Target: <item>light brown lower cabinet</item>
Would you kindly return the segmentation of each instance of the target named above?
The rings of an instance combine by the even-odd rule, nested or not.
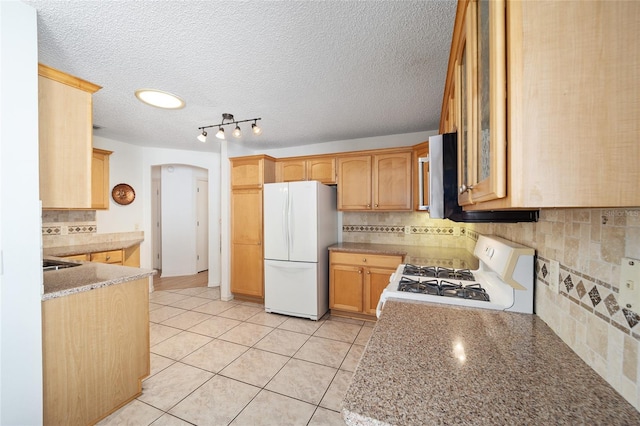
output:
[[[150,374],[149,307],[149,277],[43,301],[42,303],[44,425],[84,425],[93,424],[140,395],[142,390],[141,380]]]
[[[87,261],[136,267],[140,267],[140,245],[136,243],[136,245],[122,249],[99,252],[85,253],[61,257],[65,259],[74,260]]]
[[[331,313],[361,318],[375,319],[376,309],[380,295],[389,283],[390,276],[404,259],[402,255],[379,255],[367,253],[351,253],[331,251],[330,256],[330,305]]]

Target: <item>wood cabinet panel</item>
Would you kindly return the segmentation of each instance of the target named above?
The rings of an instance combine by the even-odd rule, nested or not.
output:
[[[100,89],[100,87],[41,64],[39,64],[38,72],[39,121],[39,145],[40,197],[42,201],[42,207],[46,209],[91,208],[92,110],[92,93]]]
[[[357,316],[355,317],[374,319],[380,295],[389,283],[391,275],[403,260],[403,255],[383,255],[367,253],[354,253],[330,251],[330,307],[332,313]]]
[[[268,156],[260,155],[255,156],[231,158],[231,184],[232,188],[246,188],[255,187],[260,188],[263,184],[275,181],[275,159]]]
[[[362,312],[363,302],[363,273],[362,268],[356,266],[342,265],[332,265],[330,272],[330,298],[329,305],[330,309],[336,309],[351,312]]]
[[[306,164],[307,168],[307,180],[314,180],[326,184],[336,184],[336,158],[332,156],[330,157],[321,157],[307,160]]]
[[[43,378],[44,425],[94,424],[112,411],[139,396],[142,389],[141,380],[150,374],[149,335],[149,287],[147,278],[56,298],[42,302]]]
[[[231,260],[231,293],[259,298],[264,298],[264,269],[263,250],[262,245],[252,244],[232,243]]]
[[[92,209],[109,209],[109,199],[110,195],[109,180],[109,157],[113,152],[94,148],[92,153],[91,174],[91,189]]]
[[[90,254],[90,261],[95,262],[113,264],[118,264],[122,265],[123,261],[123,249],[118,249],[120,250],[116,250],[101,252],[95,252]]]
[[[307,180],[306,173],[306,162],[303,160],[286,160],[282,161],[278,161],[276,165],[276,181],[281,182],[302,181]]]
[[[338,210],[371,210],[372,200],[372,157],[369,155],[362,156],[342,157],[338,159],[338,199],[337,204]]]
[[[262,203],[263,191],[259,189],[252,190],[236,190],[231,193],[231,212],[233,218],[231,232],[231,241],[234,243],[251,244],[261,244],[263,236],[262,227],[263,219],[262,214]]]
[[[336,160],[335,156],[316,156],[309,158],[295,158],[278,160],[276,164],[276,182],[283,182],[311,180],[318,181],[324,184],[336,184]]]
[[[391,210],[396,211],[407,210],[411,210],[412,166],[412,152],[404,152],[393,154],[375,155],[373,159],[373,208],[377,210]]]

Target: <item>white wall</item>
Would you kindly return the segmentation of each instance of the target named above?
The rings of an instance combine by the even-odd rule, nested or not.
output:
[[[411,133],[345,140],[335,141],[296,147],[267,150],[259,153],[266,154],[276,158],[285,157],[310,155],[352,151],[366,150],[410,146],[415,145],[428,140],[428,137],[437,134],[437,130],[430,131]]]
[[[114,202],[111,196],[109,196],[109,210],[97,210],[96,217],[98,228],[97,233],[109,233],[128,232],[141,230],[144,218],[144,208],[143,170],[142,166],[144,152],[142,147],[94,136],[93,141],[93,147],[113,151],[109,158],[110,164],[109,191],[116,185],[120,183],[129,184],[134,190],[137,195],[131,204],[124,206]]]
[[[42,290],[40,207],[39,200],[38,139],[37,25],[35,9],[21,2],[0,1],[0,123],[0,282],[0,425],[33,425],[42,424],[43,407],[42,392],[41,296]]]

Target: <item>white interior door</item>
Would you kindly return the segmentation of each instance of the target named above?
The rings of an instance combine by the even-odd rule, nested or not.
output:
[[[197,220],[196,227],[196,245],[197,243],[196,251],[197,255],[196,268],[197,272],[208,270],[208,236],[209,232],[208,221],[208,181],[199,179],[197,181],[196,208]]]
[[[282,260],[289,260],[288,233],[288,219],[287,221],[289,187],[289,183],[273,183],[264,185],[263,195],[264,199],[263,203],[264,231],[264,253],[265,259]]]
[[[289,258],[292,261],[303,262],[317,262],[318,231],[318,216],[317,199],[318,183],[315,181],[304,181],[300,182],[290,182],[289,187]]]

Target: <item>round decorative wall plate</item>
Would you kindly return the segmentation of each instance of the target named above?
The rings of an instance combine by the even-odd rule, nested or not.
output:
[[[133,188],[129,185],[124,183],[122,183],[113,187],[111,195],[112,195],[113,200],[117,203],[121,205],[127,205],[133,202],[135,198],[135,192]]]

